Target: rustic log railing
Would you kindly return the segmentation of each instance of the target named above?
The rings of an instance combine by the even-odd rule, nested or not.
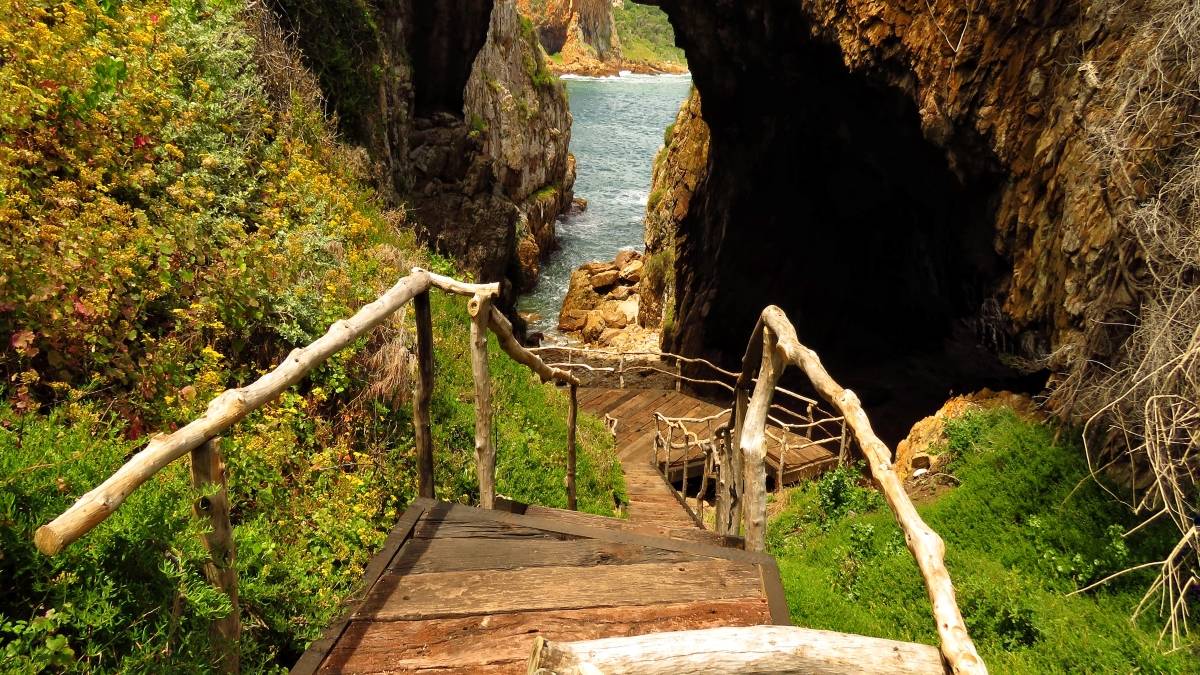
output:
[[[955,673],[986,673],[986,669],[969,636],[956,601],[954,589],[944,561],[945,546],[942,540],[921,518],[892,467],[890,450],[876,435],[856,395],[838,384],[826,371],[816,353],[799,342],[794,327],[780,308],[770,305],[762,313],[749,342],[737,388],[733,437],[743,463],[741,468],[744,493],[743,519],[746,549],[758,551],[764,550],[766,529],[766,480],[764,459],[768,417],[775,386],[786,367],[793,366],[803,371],[818,393],[840,412],[867,461],[871,474],[905,535],[907,546],[915,559],[925,584],[939,635],[941,654]]]
[[[766,454],[769,423],[788,428],[773,412],[795,413],[772,403],[775,393],[785,393],[815,406],[816,402],[778,387],[779,380],[788,365],[801,369],[816,390],[841,416],[828,419],[840,423],[839,461],[845,461],[853,443],[867,461],[872,476],[905,535],[907,546],[915,559],[927,590],[940,640],[940,654],[954,673],[987,673],[966,629],[944,561],[945,544],[918,514],[891,465],[892,452],[876,435],[856,395],[835,382],[824,368],[817,354],[800,343],[793,326],[781,308],[770,306],[763,311],[751,337],[735,385],[731,386],[734,402],[729,421],[701,437],[696,425],[710,425],[712,418],[674,419],[656,415],[656,464],[661,452],[666,451],[668,467],[674,450],[682,450],[686,493],[687,457],[691,446],[700,447],[705,456],[705,490],[710,455],[717,469],[716,530],[719,534],[744,534],[746,550],[761,551],[765,548],[766,522]],[[626,637],[556,646],[540,641],[530,662],[530,672],[690,672],[683,666],[703,662],[705,672],[719,672],[721,659],[746,652],[748,637],[722,648],[705,635],[696,643],[689,636],[703,631],[669,634],[662,640]],[[823,653],[819,663],[783,660],[789,638],[802,646],[806,636],[770,636],[771,672],[838,672],[838,668],[829,668],[828,653]],[[690,660],[695,651],[686,645],[705,644],[714,650],[703,659]],[[842,665],[853,670],[866,669],[871,656]],[[810,408],[809,417],[793,427],[819,427]],[[617,367],[622,374],[630,369],[624,356]],[[926,659],[918,672],[938,669]],[[725,385],[721,381],[703,380],[704,384]],[[729,373],[708,362],[715,372]],[[734,672],[741,667],[730,666],[723,672]],[[883,672],[904,672],[887,667]],[[676,377],[686,381],[677,368]]]
[[[269,403],[323,362],[388,319],[407,303],[414,302],[417,340],[417,385],[413,403],[419,496],[433,497],[435,492],[430,407],[433,384],[433,333],[429,294],[432,288],[469,298],[468,309],[471,319],[471,356],[474,381],[476,426],[475,451],[481,506],[492,509],[495,499],[495,451],[491,438],[491,407],[487,349],[487,332],[495,333],[499,346],[508,356],[532,370],[544,382],[552,381],[571,387],[566,454],[568,505],[575,509],[576,388],[580,382],[569,372],[546,364],[539,356],[521,346],[513,334],[511,324],[492,304],[499,291],[498,284],[471,284],[414,267],[411,274],[348,319],[335,322],[324,335],[307,346],[293,350],[277,367],[247,386],[223,392],[208,404],[205,414],[172,433],[158,435],[100,485],[78,499],[68,510],[35,532],[35,545],[44,554],[53,556],[110,517],[133,491],[170,463],[190,453],[193,481],[197,487],[217,486],[218,490],[199,499],[194,506],[196,516],[207,520],[211,530],[202,539],[211,560],[204,570],[211,583],[231,597],[232,614],[215,622],[213,629],[214,650],[224,671],[238,670],[237,638],[240,633],[234,546],[225,486],[225,472],[216,437],[251,412]]]

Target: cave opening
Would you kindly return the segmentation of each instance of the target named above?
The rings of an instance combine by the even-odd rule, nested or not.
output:
[[[494,4],[494,0],[444,0],[440,2],[411,2],[412,17],[409,22],[407,35],[414,91],[414,115],[419,118],[427,118],[436,113],[450,114],[461,119],[463,115],[465,88],[477,55],[485,43]]]
[[[878,79],[848,71],[836,47],[805,40],[753,72],[737,62],[714,66],[688,53],[712,137],[707,178],[679,229],[677,258],[678,298],[676,330],[667,346],[683,354],[701,354],[737,365],[760,310],[770,303],[785,309],[803,342],[816,350],[835,379],[858,393],[880,436],[893,447],[917,420],[936,411],[949,396],[986,387],[1039,391],[1045,376],[1016,371],[997,357],[1004,327],[987,323],[1010,268],[994,246],[994,208],[1004,175],[987,156],[976,156],[952,170],[945,151],[926,139],[911,95]],[[802,376],[792,372],[784,386],[803,387]]]

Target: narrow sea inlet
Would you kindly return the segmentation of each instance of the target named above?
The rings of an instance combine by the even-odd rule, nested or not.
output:
[[[626,75],[606,78],[565,77],[573,118],[571,149],[577,159],[576,196],[588,199],[588,210],[558,222],[559,249],[544,263],[541,278],[532,292],[519,299],[519,310],[537,315],[529,329],[555,336],[558,315],[573,270],[587,261],[612,259],[621,248],[642,247],[644,210],[650,191],[652,164],[655,153],[662,146],[665,129],[672,123],[691,86],[690,75]]]

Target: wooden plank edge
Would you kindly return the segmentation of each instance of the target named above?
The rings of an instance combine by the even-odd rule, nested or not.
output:
[[[373,556],[364,572],[363,581],[358,590],[346,598],[342,604],[345,609],[339,618],[330,625],[319,639],[310,644],[289,672],[293,675],[313,675],[319,670],[332,647],[342,636],[359,606],[373,588],[403,546],[411,537],[417,523],[424,514],[439,502],[426,498],[417,498],[407,508],[377,554]]]
[[[777,563],[772,557],[768,562],[759,565],[764,594],[767,600],[772,624],[782,626],[791,626],[790,610],[787,603],[786,594],[782,584],[781,573]]]
[[[497,522],[581,537],[597,539],[615,543],[645,546],[709,557],[721,558],[732,561],[759,564],[775,561],[769,554],[661,536],[650,535],[567,522],[539,516],[526,515],[520,516],[499,511],[477,509],[456,504],[437,504],[442,512],[457,518]],[[740,538],[726,537],[730,542],[736,542]]]

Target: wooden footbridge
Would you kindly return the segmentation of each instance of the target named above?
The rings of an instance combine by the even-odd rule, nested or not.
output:
[[[109,517],[132,491],[169,463],[190,453],[194,483],[210,492],[195,503],[195,514],[211,525],[203,540],[211,555],[205,576],[232,599],[233,612],[212,626],[215,661],[227,673],[239,670],[236,552],[224,487],[224,469],[216,437],[411,301],[417,328],[417,380],[414,414],[420,498],[411,504],[368,567],[360,591],[347,602],[346,613],[298,660],[295,673],[700,673],[771,672],[986,673],[965,629],[943,561],[943,542],[920,519],[890,466],[890,452],[876,437],[854,394],[836,385],[778,308],[765,309],[738,374],[707,365],[734,380],[724,383],[733,405],[725,409],[682,392],[682,357],[675,357],[674,387],[627,388],[625,375],[638,369],[671,373],[660,354],[649,360],[621,354],[616,368],[548,353],[549,362],[517,342],[505,317],[492,307],[498,285],[466,283],[418,269],[382,296],[247,387],[227,391],[211,402],[205,415],[169,435],[159,435],[107,480],[35,534],[38,549],[51,556]],[[792,627],[776,563],[764,551],[768,474],[777,486],[820,471],[853,451],[866,459],[901,527],[927,586],[941,648]],[[575,424],[579,406],[607,421],[615,435],[629,493],[626,518],[609,518],[513,502],[495,494],[487,331],[491,330],[506,353],[542,378],[564,387],[570,399],[567,498],[574,509]],[[468,297],[476,408],[476,462],[480,488],[480,508],[434,501],[432,438],[429,413],[433,357],[429,294],[434,288]],[[801,368],[838,414],[822,412],[818,403],[776,386],[787,365]],[[588,382],[586,376],[608,371],[618,382]],[[797,406],[772,403],[777,392],[794,398]],[[710,494],[716,505],[710,519],[700,509]]]

